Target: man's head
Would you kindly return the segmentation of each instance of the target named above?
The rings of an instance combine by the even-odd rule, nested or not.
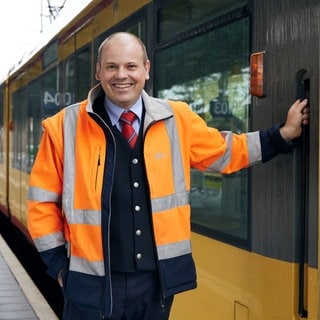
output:
[[[145,81],[149,79],[150,62],[148,59],[145,47],[141,40],[132,34],[124,32],[119,32],[110,36],[102,42],[98,52],[98,60],[96,66],[96,79],[100,81],[103,89],[108,98],[115,104],[126,109],[130,108],[138,99],[145,85]]]

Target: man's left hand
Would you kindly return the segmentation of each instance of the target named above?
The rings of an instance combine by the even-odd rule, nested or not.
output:
[[[303,100],[297,100],[290,108],[288,112],[286,121],[283,127],[280,128],[280,133],[284,140],[290,141],[300,136],[302,131],[302,125],[309,125],[309,114],[308,99]]]

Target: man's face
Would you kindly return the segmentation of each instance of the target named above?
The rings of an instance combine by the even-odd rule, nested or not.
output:
[[[123,36],[117,36],[111,39],[105,44],[101,53],[100,63],[97,63],[96,76],[97,80],[99,80],[106,95],[114,104],[125,109],[130,108],[138,99],[144,87],[146,81],[149,77],[150,63],[148,60],[144,61],[143,51],[140,45],[134,38],[122,35]]]

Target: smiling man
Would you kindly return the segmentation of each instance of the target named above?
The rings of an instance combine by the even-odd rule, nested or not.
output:
[[[142,89],[149,78],[150,63],[143,43],[132,34],[121,32],[110,36],[100,45],[95,77],[101,82],[91,89],[86,100],[63,109],[57,114],[43,121],[44,130],[36,159],[31,173],[28,200],[28,227],[36,246],[48,267],[48,273],[59,281],[63,291],[65,300],[63,319],[97,320],[102,319],[168,320],[174,294],[196,288],[196,274],[191,249],[190,210],[189,200],[191,168],[227,174],[237,171],[259,162],[265,162],[282,152],[289,152],[294,146],[292,140],[300,136],[302,124],[308,124],[309,112],[306,100],[295,102],[289,110],[285,124],[265,130],[237,135],[230,132],[221,133],[217,130],[209,127],[186,103],[161,100],[150,96]]]
[[[104,91],[109,100],[114,104],[124,109],[129,109],[140,97],[145,84],[145,81],[149,79],[150,62],[149,62],[145,48],[142,42],[138,38],[137,41],[132,41],[132,36],[128,34],[114,34],[105,40],[101,45],[98,52],[98,61],[96,67],[96,78],[99,80]]]

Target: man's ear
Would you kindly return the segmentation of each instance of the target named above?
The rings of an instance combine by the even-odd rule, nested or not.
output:
[[[100,81],[101,79],[100,75],[101,67],[99,63],[97,61],[96,65],[96,69],[95,76],[96,80]]]
[[[150,62],[151,61],[147,60],[145,66],[146,71],[146,75],[145,79],[148,80],[150,79],[150,74],[149,76],[150,68]]]

